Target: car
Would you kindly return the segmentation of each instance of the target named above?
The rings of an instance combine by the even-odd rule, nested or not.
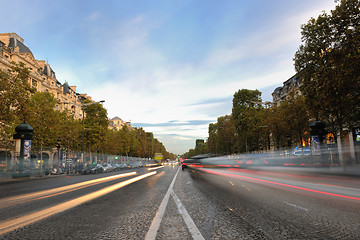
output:
[[[311,152],[310,148],[302,148],[304,149],[299,149],[294,151],[293,154],[293,155],[298,156],[310,156],[311,154]]]
[[[119,171],[121,168],[119,164],[112,164],[113,170],[115,171]]]
[[[104,169],[102,165],[100,164],[98,164],[90,170],[90,173],[97,174],[98,173],[102,173]]]
[[[114,171],[114,167],[110,164],[108,164],[104,167],[107,169],[107,172],[113,172]]]

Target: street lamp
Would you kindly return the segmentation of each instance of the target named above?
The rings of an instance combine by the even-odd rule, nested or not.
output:
[[[58,164],[57,164],[59,168],[60,158],[60,152],[61,142],[61,138],[59,137],[57,141],[57,145],[56,145],[58,153]]]

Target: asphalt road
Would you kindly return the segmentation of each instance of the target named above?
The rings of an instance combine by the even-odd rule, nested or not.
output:
[[[80,176],[62,176],[33,180],[0,184],[0,239],[360,239],[360,178],[327,175],[293,174],[289,172],[241,169],[187,169],[183,171],[177,166],[167,166],[155,170],[141,169],[121,171],[112,173]]]

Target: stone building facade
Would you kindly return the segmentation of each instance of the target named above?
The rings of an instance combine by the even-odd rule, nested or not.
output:
[[[130,122],[126,122],[124,121],[120,118],[116,116],[116,117],[113,118],[109,120],[109,127],[110,129],[114,129],[121,130],[123,126],[127,125],[130,130],[131,130],[134,128],[132,127]]]
[[[286,100],[289,96],[291,92],[294,92],[295,95],[301,95],[300,86],[301,85],[300,82],[299,77],[296,73],[295,75],[288,79],[288,80],[284,82],[282,87],[277,87],[272,94],[273,100],[273,104],[276,106],[280,106],[280,104]]]
[[[17,63],[23,63],[30,71],[29,84],[39,92],[51,92],[57,101],[56,110],[62,111],[67,110],[73,113],[75,118],[82,119],[82,103],[86,100],[93,102],[90,96],[86,94],[81,94],[77,93],[76,86],[69,85],[67,82],[62,83],[57,80],[55,72],[51,67],[48,61],[36,59],[30,49],[24,43],[24,39],[15,33],[0,33],[0,69],[6,72],[11,70],[12,62]],[[13,149],[10,153],[0,145],[0,178],[4,172],[3,169],[10,169],[13,164],[15,153]],[[43,151],[42,156],[45,167],[50,167],[54,164],[53,160],[58,158],[56,148]],[[11,156],[5,158],[4,156],[11,154]],[[8,159],[5,162],[4,159]]]
[[[29,48],[24,43],[24,39],[15,33],[0,33],[0,69],[4,71],[9,71],[11,67],[11,62],[19,63],[23,63],[30,71],[29,84],[41,93],[46,91],[52,93],[57,100],[56,110],[68,110],[72,112],[76,118],[82,118],[81,103],[86,99],[91,100],[91,98],[85,94],[80,94],[76,92],[76,86],[71,86],[66,82],[62,84],[57,80],[55,72],[47,61],[43,60],[37,60]]]

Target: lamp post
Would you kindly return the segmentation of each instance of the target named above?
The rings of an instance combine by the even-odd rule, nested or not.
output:
[[[56,145],[58,153],[57,159],[58,157],[57,161],[58,159],[57,163],[57,167],[59,167],[60,161],[60,152],[61,142],[61,138],[59,137],[57,141],[57,145]]]

